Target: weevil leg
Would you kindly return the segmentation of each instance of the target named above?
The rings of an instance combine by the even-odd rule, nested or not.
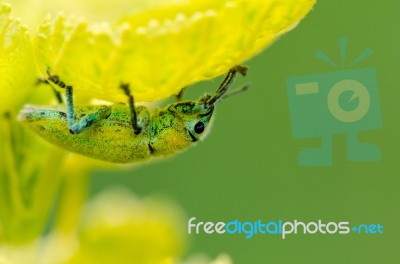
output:
[[[130,89],[129,84],[122,83],[120,86],[120,87],[124,92],[127,97],[128,97],[128,101],[131,114],[131,122],[133,130],[136,135],[140,134],[142,129],[141,128],[138,124],[136,110],[134,104],[134,98],[131,93]]]
[[[73,90],[72,86],[67,85],[66,88],[67,113],[67,120],[70,131],[73,134],[77,134],[81,132],[93,124],[98,122],[103,119],[107,118],[110,114],[110,108],[107,106],[102,106],[95,110],[97,111],[88,114],[76,121],[75,118],[73,99]]]
[[[75,118],[75,112],[73,98],[73,87],[64,83],[65,82],[61,81],[57,75],[51,75],[49,69],[47,71],[48,77],[47,81],[53,83],[66,90],[66,99],[67,117],[67,121],[69,129],[72,134],[77,134],[81,132],[93,124],[96,123],[110,115],[110,108],[106,106],[99,107],[96,111],[88,114],[76,121]]]
[[[220,85],[216,92],[214,96],[209,99],[206,104],[206,108],[208,108],[215,104],[226,92],[232,85],[234,81],[236,78],[237,73],[239,73],[244,76],[245,76],[247,71],[247,67],[238,65],[230,69],[223,81]]]
[[[187,88],[188,87],[183,87],[180,91],[175,97],[175,101],[178,102],[182,101],[183,97],[184,94]]]

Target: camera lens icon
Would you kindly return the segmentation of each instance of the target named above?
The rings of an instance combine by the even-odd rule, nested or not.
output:
[[[304,148],[299,154],[298,159],[300,165],[307,166],[331,166],[333,162],[333,135],[346,134],[347,156],[347,161],[375,161],[381,158],[380,149],[374,144],[359,141],[358,132],[380,129],[382,125],[381,114],[379,105],[378,86],[375,68],[362,68],[341,71],[290,77],[287,81],[287,86],[293,137],[300,139],[321,137],[321,146]]]
[[[339,121],[347,123],[351,123],[356,122],[360,120],[368,113],[370,106],[371,101],[369,92],[367,88],[360,82],[356,80],[347,79],[338,82],[332,86],[328,94],[327,101],[328,108],[333,117]],[[350,110],[344,109],[340,101],[341,96],[349,92],[352,96],[346,103],[350,103],[354,100],[358,100],[358,104],[354,109]]]

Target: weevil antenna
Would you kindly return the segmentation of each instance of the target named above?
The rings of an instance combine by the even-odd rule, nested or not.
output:
[[[238,72],[244,76],[245,76],[247,69],[247,67],[238,65],[232,68],[231,68],[223,81],[219,87],[216,92],[205,104],[205,108],[211,108],[218,100],[222,98],[227,91],[232,85],[236,78],[236,76]]]
[[[247,91],[250,87],[251,85],[250,84],[246,84],[244,85],[238,89],[229,93],[228,93],[223,96],[222,96],[220,100],[223,100],[227,98],[241,93]]]

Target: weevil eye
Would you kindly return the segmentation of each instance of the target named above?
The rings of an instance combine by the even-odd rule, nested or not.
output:
[[[200,133],[204,132],[205,126],[203,122],[200,121],[196,123],[194,127],[194,131],[198,134],[202,134]]]

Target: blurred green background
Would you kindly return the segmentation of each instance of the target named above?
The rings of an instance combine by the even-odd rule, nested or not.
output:
[[[97,171],[92,177],[91,196],[111,185],[125,185],[141,196],[157,193],[170,197],[183,207],[187,214],[187,218],[194,216],[200,221],[255,221],[259,219],[266,221],[278,220],[291,221],[348,221],[352,224],[380,224],[384,226],[384,235],[378,235],[290,235],[283,241],[280,236],[257,235],[247,240],[244,235],[199,235],[190,237],[190,248],[188,254],[200,251],[215,256],[222,252],[228,252],[236,263],[400,263],[400,175],[399,171],[400,143],[400,90],[398,77],[400,72],[400,39],[398,29],[400,22],[400,2],[394,1],[332,0],[320,0],[308,17],[292,32],[282,37],[267,50],[247,63],[250,68],[248,77],[239,79],[237,85],[251,81],[252,89],[248,92],[231,98],[218,105],[216,120],[209,136],[195,147],[174,157],[131,168],[123,172]],[[336,71],[333,67],[315,58],[316,50],[321,49],[336,61],[340,60],[338,40],[342,35],[349,38],[348,58],[355,59],[367,46],[373,49],[373,55],[352,68],[373,67],[377,70],[383,129],[360,132],[361,141],[377,144],[382,151],[382,160],[377,162],[351,162],[346,160],[346,135],[338,135],[333,137],[333,167],[300,167],[296,158],[303,148],[320,145],[320,138],[296,140],[292,137],[286,84],[286,78],[293,76]],[[214,91],[219,84],[218,80],[199,84],[187,92],[185,99],[196,98],[206,91]],[[339,69],[350,69],[346,66]]]

